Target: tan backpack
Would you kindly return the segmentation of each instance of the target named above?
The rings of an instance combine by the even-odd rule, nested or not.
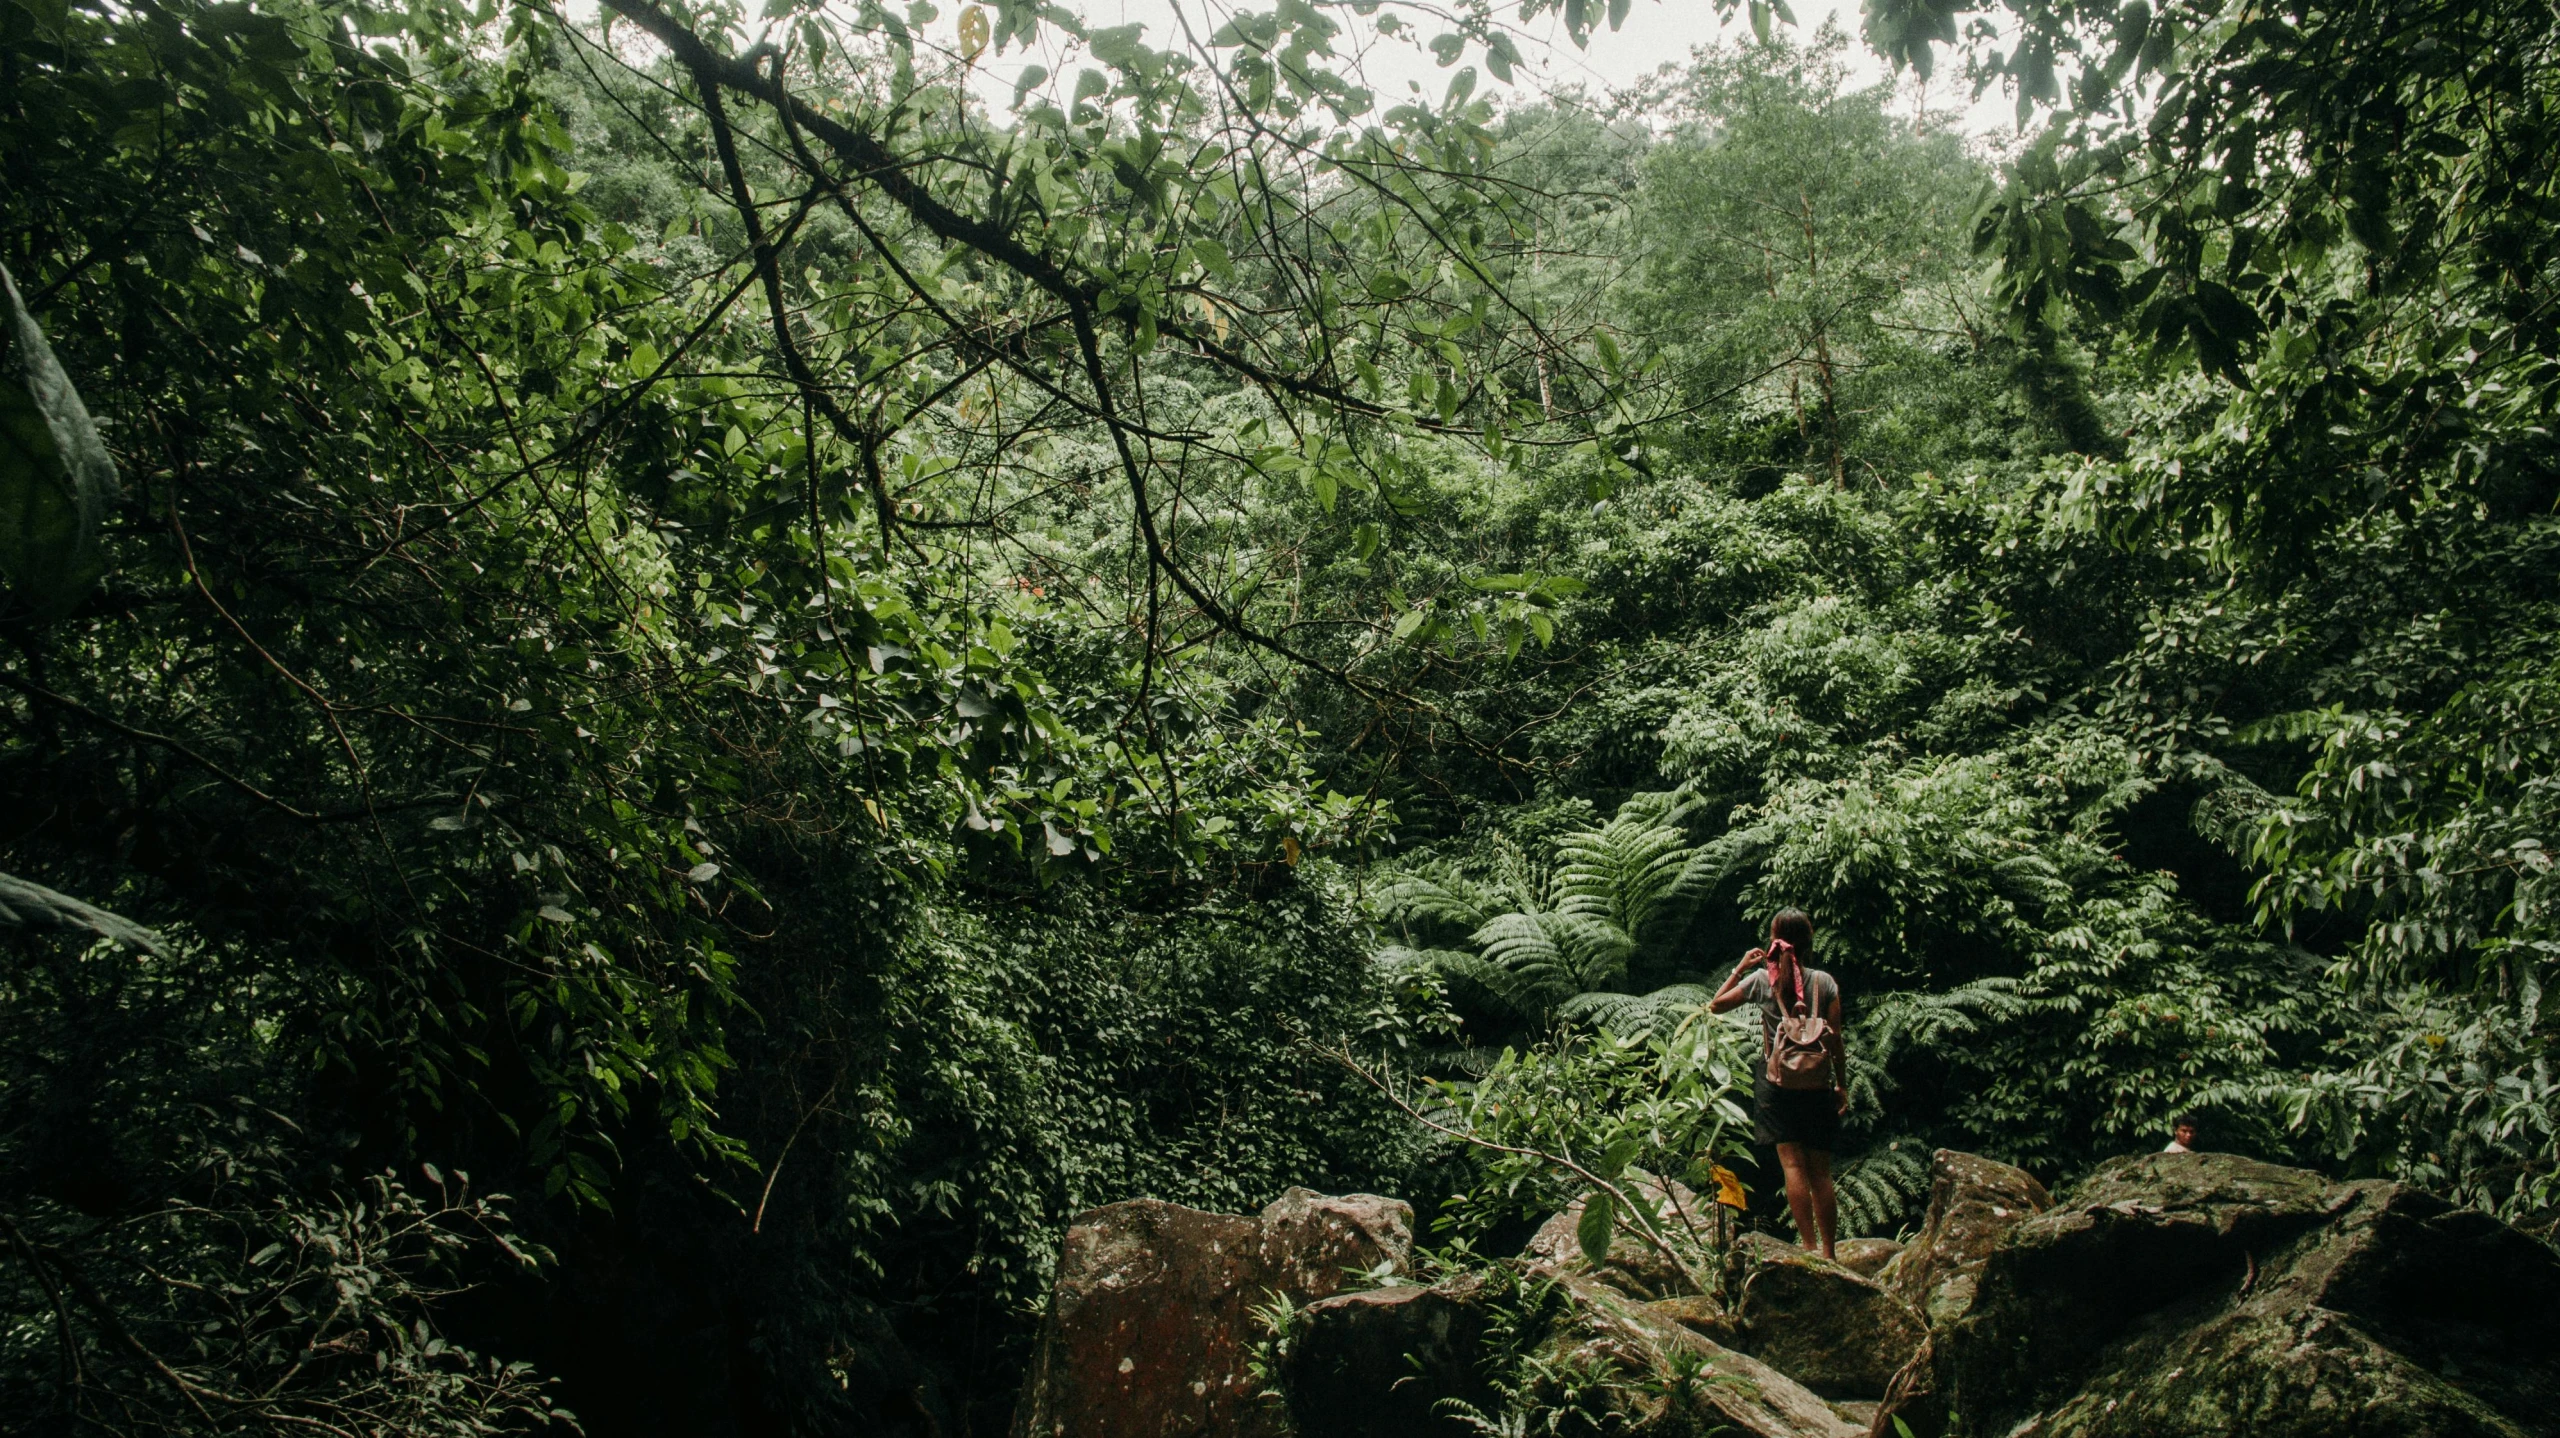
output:
[[[1788,996],[1781,991],[1782,1014],[1770,1037],[1766,1063],[1766,1077],[1773,1086],[1783,1090],[1810,1090],[1830,1088],[1832,1027],[1819,1011],[1817,986],[1805,978],[1799,984],[1803,992],[1804,1012],[1787,1006]],[[1804,974],[1799,961],[1798,975]]]

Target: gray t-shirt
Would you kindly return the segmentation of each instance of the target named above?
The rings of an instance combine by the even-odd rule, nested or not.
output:
[[[1763,1022],[1763,1057],[1769,1052],[1777,1024],[1786,1011],[1776,987],[1771,983],[1767,965],[1754,968],[1741,985],[1740,996],[1759,1005]],[[1825,971],[1807,967],[1802,970],[1808,1012],[1828,1017],[1831,1004],[1840,996],[1836,981]]]

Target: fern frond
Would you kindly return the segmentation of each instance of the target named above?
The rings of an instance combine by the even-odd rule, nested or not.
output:
[[[1561,973],[1568,967],[1564,952],[1547,924],[1553,915],[1515,912],[1498,915],[1470,935],[1469,942],[1477,946],[1484,960],[1507,970]]]
[[[1704,807],[1704,802],[1694,789],[1685,785],[1675,790],[1642,792],[1631,796],[1620,806],[1617,818],[1655,826],[1678,826]]]
[[[1449,973],[1454,962],[1478,962],[1477,956],[1463,951],[1390,945],[1376,951],[1371,957],[1374,964],[1391,974],[1399,974],[1415,969]]]
[[[1892,1236],[1911,1225],[1925,1202],[1932,1179],[1931,1148],[1916,1138],[1902,1137],[1877,1144],[1840,1167],[1834,1175],[1842,1233],[1851,1236]]]
[[[1537,975],[1525,974],[1477,955],[1435,950],[1438,970],[1475,996],[1524,1018],[1541,1019],[1552,1007],[1558,996],[1554,987]]]
[[[1511,973],[1523,991],[1544,994],[1534,1010],[1540,1014],[1571,994],[1612,983],[1623,973],[1634,944],[1612,926],[1586,915],[1551,913],[1505,913],[1482,927],[1469,940],[1481,948],[1483,961]]]
[[[1616,1035],[1646,1034],[1668,1039],[1713,996],[1709,987],[1693,984],[1675,984],[1641,996],[1610,992],[1586,992],[1570,997],[1557,1007],[1561,1017],[1594,1026]]]
[[[1905,991],[1881,995],[1869,1004],[1857,1030],[1853,1051],[1862,1051],[1875,1066],[1885,1067],[1905,1045],[1926,1049],[1975,1035],[1987,1023],[2005,1023],[2057,1005],[2060,1000],[2021,992],[2017,979],[1989,976],[1940,993]]]
[[[1683,913],[1694,907],[1734,874],[1739,867],[1739,859],[1734,851],[1715,844],[1707,844],[1689,851],[1669,890],[1668,899]]]
[[[1435,865],[1418,868],[1391,881],[1381,889],[1378,901],[1382,910],[1392,917],[1447,924],[1462,929],[1475,929],[1508,906],[1503,895],[1489,886],[1470,879],[1449,865]]]
[[[1685,791],[1636,795],[1607,824],[1567,835],[1557,843],[1554,865],[1541,865],[1506,835],[1491,838],[1487,875],[1480,879],[1447,863],[1416,867],[1383,888],[1379,903],[1390,916],[1465,927],[1476,953],[1398,948],[1380,952],[1381,963],[1426,963],[1526,1018],[1543,1019],[1574,995],[1614,990],[1645,941],[1676,932],[1688,909],[1726,869],[1700,869],[1697,850],[1678,826],[1698,802]]]
[[[1772,818],[1731,829],[1702,845],[1695,861],[1701,873],[1713,873],[1719,878],[1759,865],[1778,849],[1785,837],[1780,823]]]
[[[1549,867],[1534,860],[1508,836],[1496,835],[1492,842],[1494,891],[1499,894],[1505,907],[1520,912],[1541,911],[1552,907]]]
[[[1569,835],[1559,843],[1556,885],[1559,910],[1602,918],[1629,935],[1646,933],[1662,916],[1692,848],[1679,829],[1634,821],[1621,817],[1598,829]]]

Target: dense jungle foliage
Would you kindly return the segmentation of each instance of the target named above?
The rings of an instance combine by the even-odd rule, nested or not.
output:
[[[1861,38],[1730,3],[1734,37],[1624,94],[1488,100],[1537,20],[1585,37],[1628,3],[1238,8],[1177,34],[1091,28],[1048,5],[380,4],[372,0],[0,0],[0,261],[8,276],[0,490],[0,1426],[42,1433],[998,1433],[1066,1218],[1137,1194],[1239,1210],[1295,1184],[1409,1195],[1443,1241],[1489,1251],[1573,1192],[1572,1176],[1456,1143],[1401,1108],[1651,1165],[1729,1157],[1769,1223],[1768,1184],[1716,1119],[1723,1048],[1695,1011],[1778,906],[1805,907],[1848,994],[1854,1089],[1842,1192],[1859,1230],[1907,1225],[1937,1144],[2066,1177],[2202,1109],[2220,1147],[2430,1185],[2550,1236],[2560,1208],[2560,1084],[2540,976],[2560,948],[2551,872],[2560,640],[2560,117],[2553,10],[2538,1],[1869,0]],[[1849,77],[1851,46],[2017,98],[2018,143],[1999,153]],[[1449,76],[1441,94],[1371,92],[1352,43],[1416,45]],[[977,69],[1034,42],[1068,60],[990,98]]]

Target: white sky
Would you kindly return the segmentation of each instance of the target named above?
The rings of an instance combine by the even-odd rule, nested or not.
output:
[[[1712,0],[1634,0],[1622,30],[1599,29],[1580,50],[1566,40],[1560,16],[1551,11],[1523,27],[1516,21],[1517,5],[1501,0],[1495,12],[1515,29],[1515,42],[1526,63],[1509,87],[1494,82],[1474,48],[1458,63],[1478,69],[1478,95],[1525,95],[1574,84],[1596,94],[1623,88],[1665,65],[1686,62],[1693,49],[1748,32],[1742,7],[1721,21]],[[1909,74],[1890,78],[1884,62],[1863,44],[1857,0],[1787,0],[1798,19],[1792,33],[1808,39],[1829,19],[1848,36],[1852,70],[1863,83],[1895,83],[1894,111],[1910,115],[1923,100],[1935,110],[1963,107],[1957,124],[1987,151],[2008,151],[2017,141],[2012,100],[1996,89],[1975,102],[1967,95],[1955,55],[1941,51],[1938,77],[1927,91]],[[1441,68],[1422,43],[1445,28],[1430,22],[1431,0],[1404,6],[1388,0],[1374,17],[1360,17],[1344,6],[1330,5],[1327,12],[1345,27],[1335,50],[1358,57],[1358,69],[1384,107],[1404,100],[1413,84],[1436,103],[1458,66]],[[1146,43],[1161,49],[1181,46],[1177,4],[1203,39],[1236,10],[1269,10],[1272,0],[1061,0],[1093,28],[1139,23]],[[1030,63],[1070,75],[1082,58],[1066,52],[1056,31],[1045,26],[1034,48],[987,55],[975,69],[974,91],[999,116],[1010,107],[1015,80]],[[957,26],[967,0],[933,0],[939,13],[920,38],[949,54],[957,50]],[[1381,38],[1374,30],[1379,16],[1399,11],[1406,27],[1400,39]],[[597,0],[565,0],[566,13],[584,23],[598,14]]]
[[[1576,84],[1596,93],[1626,86],[1664,65],[1685,61],[1694,48],[1749,32],[1741,9],[1722,22],[1710,0],[1634,0],[1625,27],[1612,33],[1603,26],[1581,50],[1566,40],[1560,17],[1551,11],[1523,28],[1514,23],[1527,68],[1508,89],[1515,93]],[[1359,68],[1384,105],[1404,99],[1409,81],[1419,83],[1425,97],[1439,99],[1456,67],[1443,70],[1420,43],[1441,28],[1416,19],[1418,11],[1405,10],[1402,40],[1380,38],[1371,28],[1378,17],[1358,17],[1345,8],[1327,12],[1346,27],[1336,51],[1361,55]],[[1182,36],[1174,15],[1177,2],[1203,38],[1237,9],[1268,10],[1266,0],[1064,0],[1093,27],[1140,23],[1146,42],[1159,48],[1178,48]],[[1808,38],[1829,18],[1850,37],[1850,57],[1859,79],[1873,84],[1888,79],[1887,66],[1860,40],[1857,0],[1792,0],[1798,36]],[[1031,54],[1015,50],[982,61],[980,90],[999,113],[1010,103],[1012,83],[1028,63],[1043,63],[1055,73],[1064,58],[1053,35],[1047,34]],[[1968,133],[1996,145],[2015,128],[2010,99],[1995,91],[1967,107],[1960,123]],[[1944,56],[1928,104],[1941,110],[1967,101],[1952,56]],[[963,0],[936,0],[942,13],[932,27],[936,40],[951,44]],[[1897,110],[1908,114],[1923,95],[1917,81],[1906,74],[1896,82]],[[1461,62],[1479,71],[1478,94],[1503,92],[1483,69],[1480,53],[1472,49]],[[1505,19],[1517,14],[1515,5],[1495,7]],[[1380,10],[1381,16],[1401,8],[1391,3]]]

